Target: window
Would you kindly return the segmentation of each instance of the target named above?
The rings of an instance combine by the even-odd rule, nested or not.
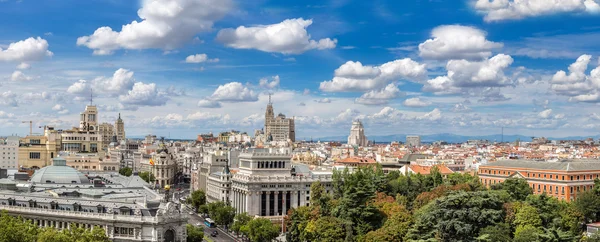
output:
[[[40,152],[30,152],[29,157],[31,159],[41,159],[41,156]]]
[[[30,144],[41,144],[41,143],[40,139],[30,139]]]

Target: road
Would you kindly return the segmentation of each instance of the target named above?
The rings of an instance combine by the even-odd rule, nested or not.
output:
[[[200,216],[198,214],[194,214],[192,215],[188,215],[189,217],[188,223],[189,223],[195,226],[199,224],[203,227],[205,235],[209,237],[214,241],[217,242],[224,242],[239,241],[224,232],[220,229],[214,228],[209,228],[205,225],[204,224],[204,219]],[[215,237],[210,236],[210,234],[214,231],[218,231],[218,235]],[[184,209],[186,213],[190,213],[189,212],[184,205]]]

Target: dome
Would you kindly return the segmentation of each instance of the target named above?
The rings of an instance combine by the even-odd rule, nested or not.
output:
[[[53,163],[51,166],[47,166],[36,171],[33,175],[30,180],[32,182],[39,183],[43,183],[72,184],[70,183],[79,184],[90,184],[89,179],[82,173],[75,169],[71,167],[66,165],[66,160],[62,158],[58,157],[53,159]]]

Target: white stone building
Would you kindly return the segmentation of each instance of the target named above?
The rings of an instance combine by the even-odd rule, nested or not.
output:
[[[348,144],[352,146],[367,146],[368,143],[367,138],[364,133],[364,128],[360,120],[357,120],[352,123],[352,126],[350,130],[350,134],[348,137]]]
[[[15,136],[10,136],[4,139],[0,139],[0,168],[7,169],[18,169],[18,161],[19,137]]]
[[[417,147],[421,146],[421,137],[419,136],[406,136],[406,146],[411,147]]]
[[[0,179],[0,209],[7,211],[9,215],[22,217],[31,221],[36,225],[42,227],[54,227],[58,229],[67,229],[74,225],[89,229],[98,226],[104,229],[108,237],[113,241],[148,241],[183,242],[187,240],[186,226],[188,218],[186,213],[182,213],[178,204],[166,200],[164,196],[148,188],[149,184],[145,182],[137,176],[126,177],[113,173],[84,174],[66,165],[66,161],[60,157],[53,159],[53,165],[42,168],[36,171],[29,182],[22,182],[6,179]]]
[[[277,217],[287,213],[290,208],[309,205],[310,197],[310,187],[313,182],[320,181],[327,192],[331,192],[332,172],[327,172],[318,174],[312,173],[307,168],[305,172],[299,173],[299,167],[294,167],[291,162],[292,155],[289,148],[252,149],[244,150],[239,156],[239,168],[236,174],[228,173],[228,167],[219,172],[211,174],[207,186],[215,189],[211,193],[212,199],[216,198],[228,200],[238,213],[246,212],[252,216]],[[231,187],[227,186],[227,179],[231,176]],[[226,197],[229,191],[228,198],[223,197],[224,193]]]
[[[276,142],[281,141],[286,142],[288,141],[295,142],[295,124],[294,119],[286,118],[285,114],[280,114],[275,117],[272,104],[270,97],[269,98],[269,102],[266,109],[265,116],[265,123],[264,130],[266,141],[274,141]]]
[[[152,158],[152,162],[150,162],[151,170],[154,175],[156,179],[156,184],[162,188],[168,185],[172,185],[173,183],[177,168],[176,160],[165,145],[163,140],[159,146]]]

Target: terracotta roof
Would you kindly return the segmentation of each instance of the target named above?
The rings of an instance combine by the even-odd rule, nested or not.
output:
[[[342,160],[336,161],[338,163],[360,163],[371,164],[375,164],[376,162],[375,160],[370,158],[356,157],[348,157]]]
[[[441,174],[450,174],[454,173],[454,172],[444,165],[427,166],[419,165],[409,165],[409,167],[414,173],[418,173],[423,175],[427,175],[430,174],[432,168],[437,166]]]

